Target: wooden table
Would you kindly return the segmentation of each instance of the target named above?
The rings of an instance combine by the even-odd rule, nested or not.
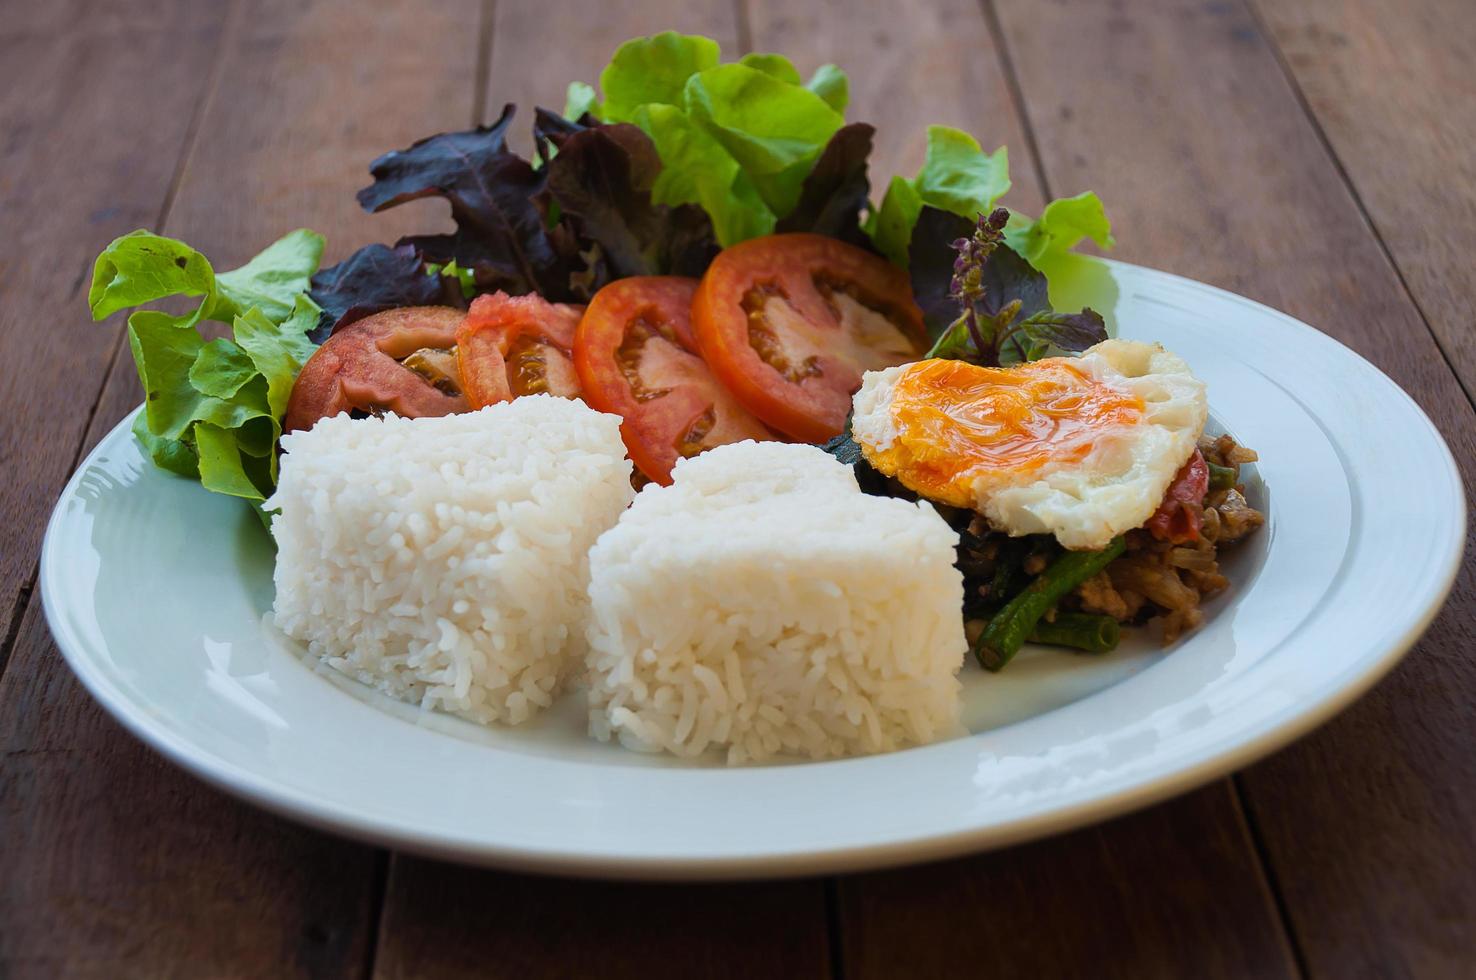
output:
[[[1469,562],[1428,637],[1371,695],[1318,733],[1250,769],[1148,811],[1038,844],[943,864],[824,880],[700,886],[588,883],[465,870],[341,841],[259,812],[195,782],[126,735],[80,690],[51,642],[33,586],[44,518],[76,461],[141,398],[117,320],[89,325],[84,303],[92,256],[113,236],[143,225],[186,239],[229,267],[288,229],[306,224],[329,235],[329,259],[441,219],[433,203],[368,218],[353,203],[371,157],[424,135],[490,119],[505,101],[560,106],[567,80],[593,80],[618,40],[669,27],[716,36],[728,52],[781,49],[807,69],[834,60],[852,73],[852,117],[879,125],[872,186],[921,162],[924,122],[954,123],[1011,152],[1018,205],[1095,188],[1114,217],[1121,257],[1220,284],[1312,322],[1382,367],[1434,417],[1469,479],[1476,475],[1476,81],[1476,12],[1468,0],[1162,0],[1154,3],[1008,0],[697,0],[599,4],[560,0],[384,0],[60,0],[6,5],[0,31],[0,449],[7,479],[0,516],[0,977],[805,976],[1476,976],[1476,666],[1476,596]]]

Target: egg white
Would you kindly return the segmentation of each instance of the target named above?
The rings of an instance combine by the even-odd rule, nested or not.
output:
[[[980,470],[970,484],[976,510],[997,530],[1016,536],[1050,532],[1069,550],[1103,549],[1117,535],[1143,525],[1159,506],[1176,473],[1192,455],[1208,415],[1205,385],[1192,375],[1185,361],[1156,344],[1110,339],[1091,347],[1073,362],[1084,373],[1102,383],[1141,399],[1145,409],[1138,422],[1096,428],[1092,448],[1080,461],[1051,461],[1027,473],[1006,469]],[[900,431],[891,410],[892,395],[906,365],[866,374],[853,402],[852,436],[866,449],[882,451],[907,435]]]

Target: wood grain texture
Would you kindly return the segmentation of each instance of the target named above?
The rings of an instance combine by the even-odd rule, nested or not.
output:
[[[81,687],[60,659],[35,601],[24,616],[11,668],[0,685],[0,947],[0,975],[12,980],[56,978],[357,977],[367,959],[376,857],[365,848],[299,828],[219,794],[153,754],[111,720]]]
[[[477,871],[396,855],[389,876],[374,972],[380,977],[720,977],[819,976],[828,968],[824,888],[816,882],[700,887],[580,882]],[[666,8],[651,3],[608,7],[603,17],[590,17],[587,6],[572,1],[500,3],[496,7],[484,112],[495,116],[506,102],[516,102],[528,127],[534,104],[562,109],[565,87],[572,78],[593,82],[619,42],[630,37],[671,28],[716,37],[730,56],[741,49],[734,5],[710,0]],[[525,149],[531,142],[525,131],[516,135]]]
[[[998,855],[842,881],[840,914],[847,977],[970,975],[983,963],[1003,975],[1287,975],[1294,967],[1271,898],[1226,780],[1178,802],[1064,839]],[[879,127],[878,175],[899,169],[910,175],[922,161],[924,124],[937,122],[965,127],[989,147],[1008,142],[1015,185],[1007,201],[1027,211],[1039,208],[1045,196],[989,25],[976,4],[944,0],[910,4],[903,19],[889,3],[799,5],[757,0],[750,11],[754,46],[796,54],[803,70],[828,59],[849,70],[854,81],[852,118],[867,118]],[[1074,193],[1090,186],[1046,172],[1055,193]]]
[[[879,980],[900,976],[939,977],[979,975],[1031,977],[1213,978],[1295,976],[1295,962],[1265,916],[1266,892],[1227,780],[1208,789],[1127,818],[1007,851],[943,864],[850,877],[840,882],[844,972],[848,980]]]
[[[1428,411],[1449,442],[1469,487],[1476,478],[1476,418],[1307,117],[1250,12],[1240,3],[1165,0],[1152,4],[999,1],[999,13],[1027,99],[1029,113],[1050,179],[1093,186],[1109,204],[1123,257],[1215,283],[1274,305],[1323,329],[1379,365]],[[1476,924],[1476,757],[1469,751],[1476,691],[1476,594],[1469,537],[1465,564],[1449,603],[1406,662],[1362,702],[1321,731],[1240,776],[1251,818],[1262,835],[1305,962],[1315,976],[1470,976]]]
[[[119,322],[92,326],[85,307],[93,256],[115,236],[159,220],[193,115],[204,94],[226,10],[226,3],[146,2],[139,0],[110,4],[66,0],[57,3],[11,5],[0,20],[0,228],[0,460],[5,466],[7,490],[0,498],[0,672],[4,671],[6,648],[31,582],[45,517],[68,475],[119,335]]]
[[[33,600],[0,691],[0,976],[358,976],[367,970],[382,854],[298,827],[222,796],[162,762],[110,722],[72,679],[49,637]],[[329,235],[331,255],[437,221],[435,214],[364,216],[352,200],[373,155],[434,130],[466,125],[474,105],[478,32],[461,29],[481,16],[476,0],[450,0],[431,9],[409,2],[376,4],[371,16],[349,0],[307,4],[264,0],[239,9],[218,58],[219,83],[200,120],[196,148],[185,169],[165,231],[198,245],[223,268],[236,264],[285,231],[306,224]],[[85,441],[90,446],[140,400],[133,368],[126,354],[114,365]],[[72,240],[64,254],[91,256],[97,244]],[[123,135],[146,146],[148,128]],[[106,113],[107,91],[89,95]]]
[[[820,881],[698,885],[586,882],[481,871],[397,856],[389,879],[375,976],[384,980],[535,977],[690,978],[823,977],[829,970],[823,885]]]
[[[1467,0],[1338,0],[1279,0],[1257,6],[1299,87],[1426,318],[1463,381],[1468,395],[1476,394],[1476,178],[1476,83],[1470,71],[1476,60],[1476,12]]]

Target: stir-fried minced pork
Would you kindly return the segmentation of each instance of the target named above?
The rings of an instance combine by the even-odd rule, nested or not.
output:
[[[1199,540],[1186,544],[1173,544],[1156,539],[1142,530],[1128,534],[1126,552],[1098,575],[1082,584],[1065,602],[1069,607],[1085,612],[1108,615],[1124,623],[1146,622],[1160,634],[1164,643],[1170,643],[1202,622],[1201,602],[1230,584],[1218,569],[1219,547],[1239,540],[1264,524],[1265,516],[1248,504],[1241,485],[1212,491],[1205,499]],[[1203,439],[1199,446],[1207,461],[1219,466],[1237,467],[1257,459],[1255,452],[1237,444],[1229,435]]]

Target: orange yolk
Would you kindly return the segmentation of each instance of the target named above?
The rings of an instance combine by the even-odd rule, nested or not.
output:
[[[908,366],[895,383],[889,412],[899,435],[885,451],[862,446],[868,461],[912,490],[938,502],[966,508],[976,505],[975,485],[979,482],[1019,485],[1020,479],[1050,463],[1076,463],[1088,456],[1100,435],[1139,423],[1144,409],[1141,399],[1091,377],[1068,358],[1052,358],[1008,368],[984,368],[956,360],[930,359]]]

